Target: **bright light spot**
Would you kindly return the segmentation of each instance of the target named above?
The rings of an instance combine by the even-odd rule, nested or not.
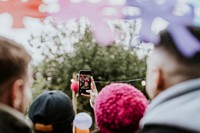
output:
[[[52,77],[47,77],[47,80],[50,81],[52,80]]]
[[[161,5],[165,3],[167,1],[165,0],[156,0],[156,4]]]
[[[114,5],[122,5],[126,3],[126,0],[109,0],[111,4],[112,3]]]
[[[179,16],[183,16],[187,13],[191,12],[191,10],[189,6],[190,5],[183,4],[185,3],[179,3],[181,4],[177,4],[175,7],[175,10],[173,12],[174,15]]]
[[[39,6],[39,11],[42,12],[46,12],[47,10],[47,9],[46,5],[43,4]]]
[[[89,2],[94,3],[98,3],[102,1],[103,0],[88,0]]]
[[[47,5],[43,4],[39,6],[39,11],[42,12],[54,13],[59,11],[60,9],[60,7],[58,3],[51,3],[53,4],[49,4]]]
[[[152,27],[151,28],[153,32],[153,33],[157,34],[162,30],[166,29],[168,25],[168,22],[163,19],[159,17],[157,17],[157,19],[156,17],[152,23]]]
[[[48,4],[52,3],[56,3],[60,0],[43,0],[44,3],[50,3]]]
[[[72,3],[81,3],[83,1],[81,0],[71,0]]]
[[[142,82],[141,80],[141,85],[144,86],[146,86],[146,81],[144,79]]]
[[[112,15],[117,15],[117,12],[115,8],[111,7],[107,7],[103,9],[102,12],[103,15],[111,16]]]
[[[194,13],[195,11],[195,15],[200,17],[200,7],[196,7],[198,8],[195,8]]]
[[[137,16],[141,14],[141,10],[137,7],[127,7],[122,10],[123,14],[127,15],[128,16]]]
[[[5,27],[9,28],[8,27],[10,28],[12,26],[13,20],[12,16],[8,13],[4,13],[0,14],[0,21],[1,19],[0,23],[1,27],[1,32],[2,30],[2,28],[7,28]]]
[[[60,8],[59,4],[51,4],[50,7],[49,5],[47,9],[49,13],[52,13],[57,12],[61,9]]]
[[[27,2],[29,0],[21,0],[21,2]]]

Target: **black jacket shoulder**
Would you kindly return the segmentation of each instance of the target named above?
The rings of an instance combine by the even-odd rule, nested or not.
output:
[[[158,125],[147,125],[149,126],[145,126],[140,132],[141,133],[197,133],[199,132],[191,131],[186,129],[175,127],[170,126]]]

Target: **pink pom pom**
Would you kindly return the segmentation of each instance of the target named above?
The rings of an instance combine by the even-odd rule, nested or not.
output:
[[[95,106],[94,108],[97,124],[102,133],[115,133],[116,131],[126,133],[128,133],[136,131],[139,127],[139,122],[143,115],[148,104],[148,102],[145,96],[138,90],[134,87],[128,84],[122,83],[113,83],[103,88],[101,92],[99,94],[96,100]]]
[[[79,85],[78,81],[75,81],[71,83],[70,88],[71,90],[77,93],[78,91]]]

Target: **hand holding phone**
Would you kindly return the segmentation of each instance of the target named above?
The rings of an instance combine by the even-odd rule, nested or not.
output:
[[[91,89],[92,90],[86,91],[90,93],[90,97],[89,95],[90,99],[90,104],[93,109],[94,107],[94,106],[96,99],[98,95],[98,93],[95,82],[94,81],[93,77],[91,78],[92,84]]]
[[[80,95],[83,94],[89,95],[90,93],[87,92],[87,90],[91,90],[91,82],[92,72],[89,70],[80,70],[79,73],[79,93]]]
[[[81,93],[81,95],[87,98],[89,98],[90,104],[93,109],[94,107],[94,106],[96,99],[98,95],[98,91],[97,90],[96,85],[92,76],[91,77],[91,89],[90,90],[86,90],[86,91],[88,94]]]

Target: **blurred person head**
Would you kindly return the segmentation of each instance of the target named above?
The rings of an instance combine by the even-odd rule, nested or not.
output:
[[[32,82],[32,77],[31,70],[29,65],[31,60],[31,57],[24,47],[17,43],[9,39],[2,37],[0,37],[0,103],[7,105],[21,112],[25,112],[26,108],[30,102],[32,97],[31,90]]]
[[[189,58],[185,58],[182,54],[177,48],[172,36],[167,30],[165,30],[160,33],[160,42],[156,45],[149,58],[147,64],[147,84],[146,89],[149,96],[152,99],[165,90],[170,87],[176,84],[187,80],[192,79],[199,77],[200,77],[200,52],[195,54],[193,57]],[[198,27],[188,27],[189,32],[199,41],[200,41],[200,28]],[[183,44],[181,45],[186,45],[190,46],[190,44]]]
[[[72,102],[70,98],[64,93],[60,91],[46,91],[41,94],[34,100],[29,109],[29,117],[33,123],[34,125],[35,131],[38,133],[71,133],[72,131],[72,124],[75,114],[73,108]]]
[[[97,98],[95,104],[94,108],[97,125],[102,133],[132,133],[139,129],[139,122],[143,115],[148,104],[148,102],[145,96],[138,90],[134,87],[128,84],[122,83],[113,83],[111,84],[106,86],[102,89]]]

